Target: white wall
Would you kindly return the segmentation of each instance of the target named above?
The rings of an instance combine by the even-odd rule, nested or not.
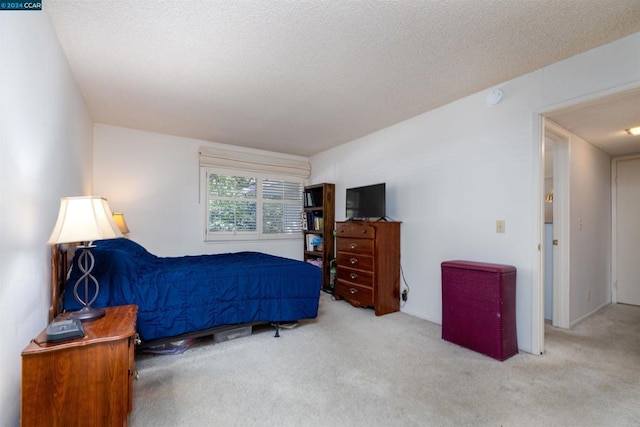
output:
[[[517,267],[517,325],[519,345],[522,350],[532,351],[537,332],[534,322],[542,318],[542,313],[533,312],[541,281],[539,277],[540,257],[537,247],[542,228],[540,142],[541,133],[537,113],[551,110],[554,106],[579,101],[594,94],[640,85],[640,32],[617,41],[499,85],[505,92],[504,100],[496,106],[487,106],[484,101],[486,92],[475,94],[313,157],[311,182],[336,182],[336,219],[344,219],[344,200],[346,187],[383,182],[387,183],[387,215],[403,222],[401,236],[402,266],[411,290],[404,311],[435,322],[441,323],[441,286],[440,263],[445,260],[464,259],[513,265]],[[495,234],[495,222],[499,219],[506,220],[506,234]]]
[[[49,20],[44,12],[1,12],[0,17],[0,376],[0,426],[19,425],[21,365],[20,353],[47,323],[50,300],[50,249],[45,243],[51,232],[57,216],[60,196],[89,194],[91,189],[91,159],[92,125],[80,92],[70,72]]]
[[[569,136],[570,179],[570,194],[569,223],[571,240],[570,251],[570,312],[569,319],[572,326],[611,301],[611,160],[610,156],[575,135],[568,132]]]
[[[200,146],[230,147],[205,141],[99,124],[94,124],[94,189],[96,194],[107,198],[112,210],[124,213],[130,232],[128,237],[144,246],[151,252],[160,256],[177,256],[190,254],[219,253],[252,250],[302,260],[302,239],[249,241],[233,243],[229,242],[204,243],[204,207],[200,199],[198,151]],[[233,147],[237,150],[258,153],[268,153],[264,151]],[[303,159],[297,156],[281,155],[286,158]],[[269,152],[270,157],[277,154]]]
[[[336,182],[336,215],[339,220],[345,217],[345,188],[385,181],[387,185],[387,216],[403,222],[401,230],[401,264],[411,291],[403,311],[439,323],[442,315],[440,263],[447,260],[462,259],[514,265],[518,268],[517,306],[519,331],[526,329],[526,318],[521,314],[530,312],[529,302],[531,290],[530,267],[532,254],[531,229],[534,208],[532,196],[531,111],[522,107],[526,98],[534,95],[535,80],[527,75],[521,84],[510,82],[501,86],[507,95],[498,106],[486,107],[483,92],[409,120],[312,158],[312,181]],[[506,234],[495,234],[496,220],[506,220]],[[330,170],[329,175],[316,172]]]

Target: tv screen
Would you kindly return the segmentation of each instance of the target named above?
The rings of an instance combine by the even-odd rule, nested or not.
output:
[[[385,183],[353,188],[346,189],[346,217],[349,219],[368,219],[372,218],[383,219],[386,215],[385,209],[386,207],[386,187]]]

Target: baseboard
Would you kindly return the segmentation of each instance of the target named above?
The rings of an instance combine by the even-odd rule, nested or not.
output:
[[[588,318],[592,316],[602,309],[612,304],[611,301],[609,301],[602,304],[596,308],[592,311],[579,318],[575,320],[570,323],[570,329],[577,325]]]

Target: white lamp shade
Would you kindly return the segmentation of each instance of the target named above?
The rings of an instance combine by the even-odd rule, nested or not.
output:
[[[78,242],[90,242],[95,240],[106,239],[119,238],[123,236],[113,218],[107,200],[101,197],[91,196],[84,196],[80,197],[66,197],[61,199],[60,208],[57,221],[47,244],[56,244]]]

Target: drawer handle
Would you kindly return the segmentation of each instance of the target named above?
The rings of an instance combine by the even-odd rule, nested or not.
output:
[[[354,258],[350,258],[350,263],[353,265],[358,263],[358,259]]]
[[[357,244],[355,243],[351,243],[350,245],[350,249],[355,249],[357,246]]]
[[[351,273],[350,276],[351,279],[355,279],[359,276],[355,273]]]
[[[353,294],[357,293],[357,289],[353,288],[350,288],[350,293]]]
[[[367,233],[367,229],[362,229],[362,233],[365,234]]]

